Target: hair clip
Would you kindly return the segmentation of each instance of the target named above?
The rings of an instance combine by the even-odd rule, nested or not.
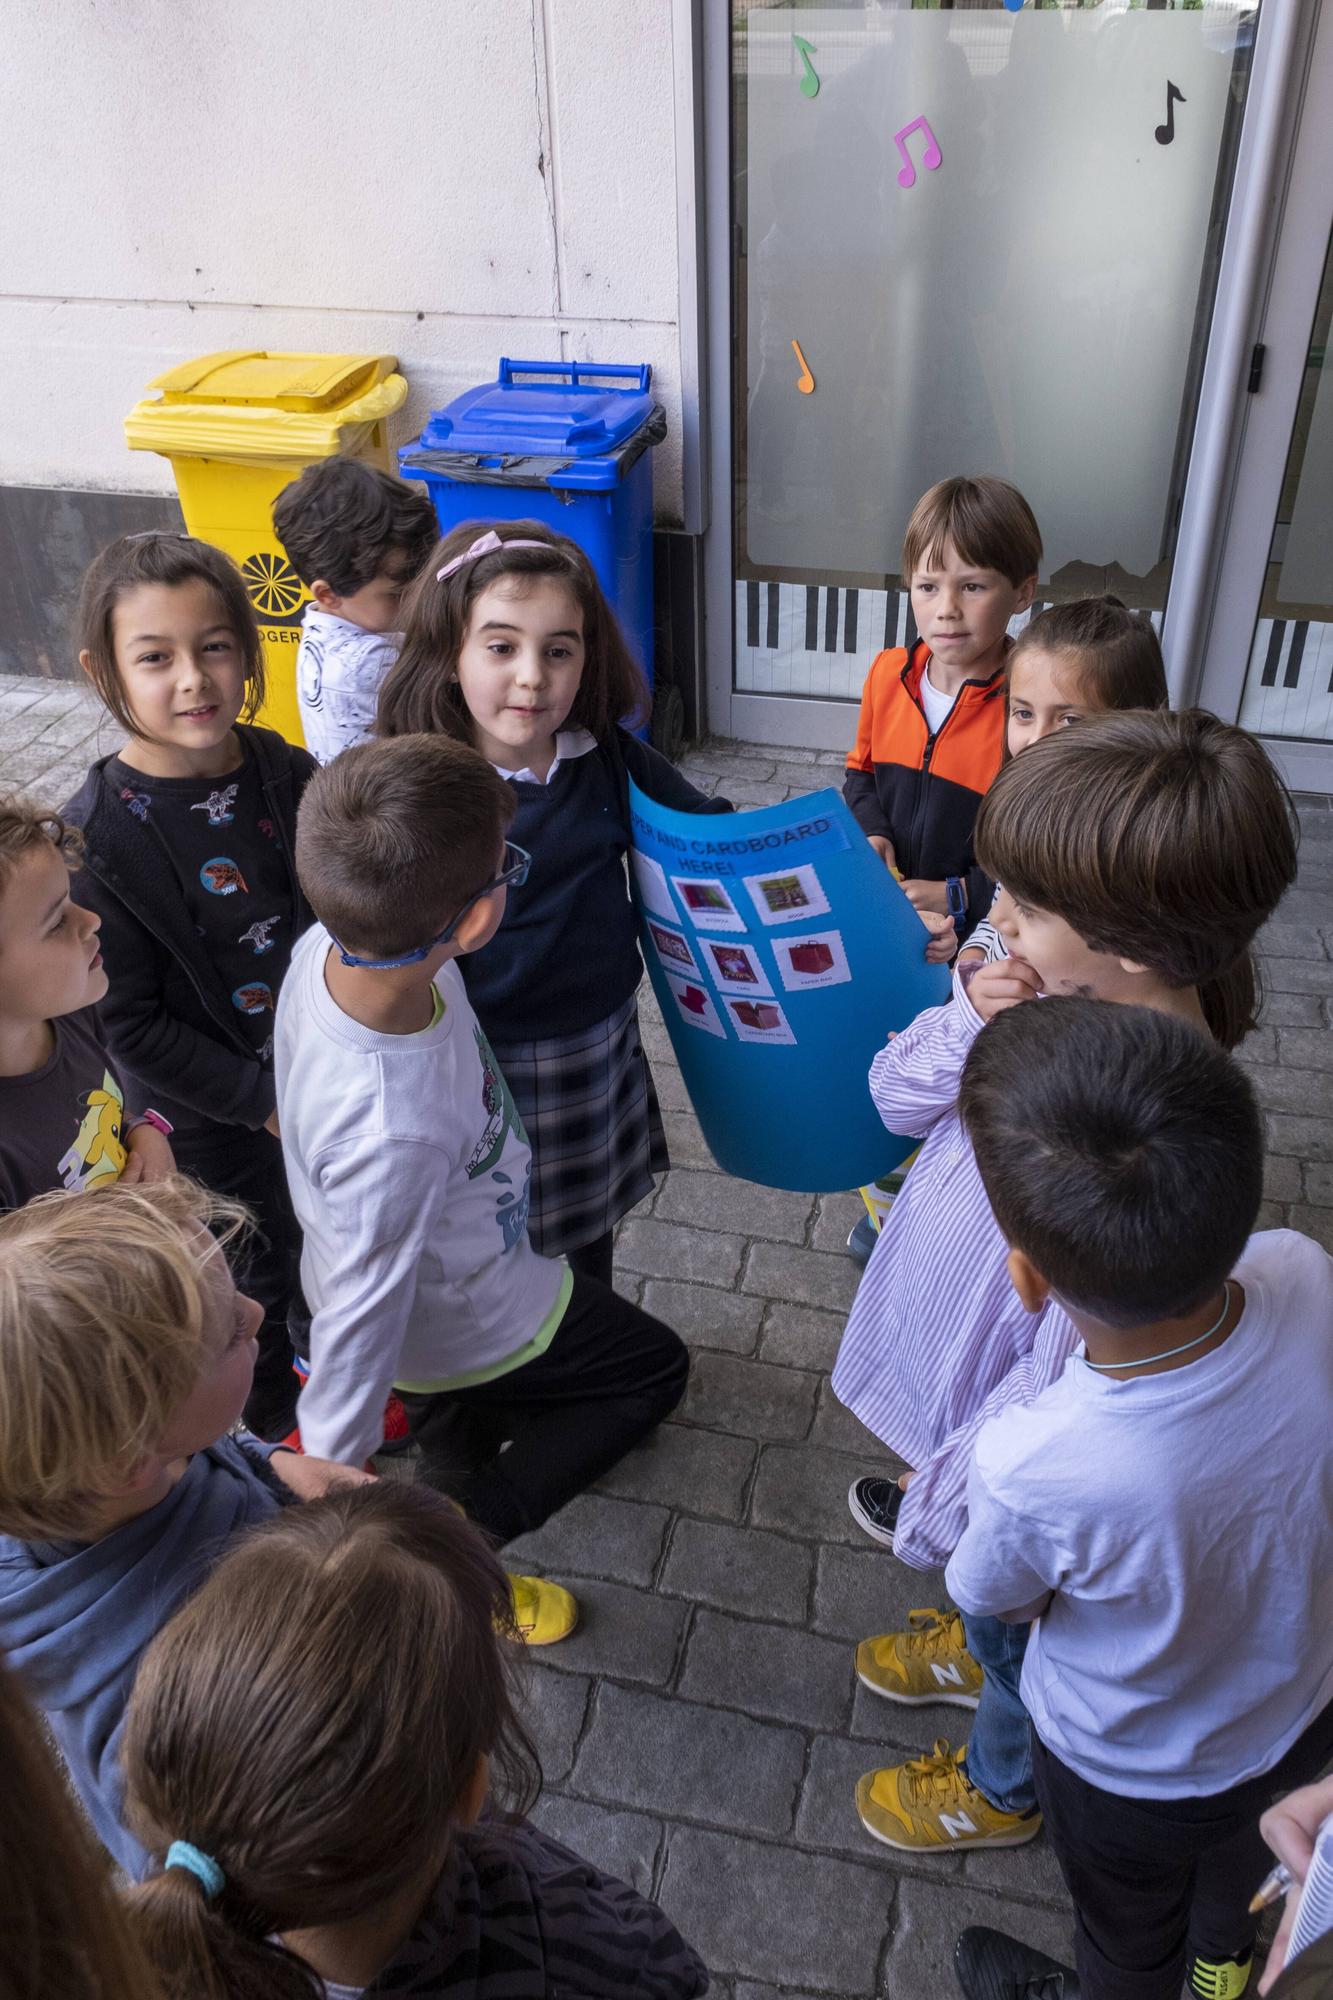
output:
[[[519,538],[504,541],[492,528],[476,539],[466,551],[456,557],[436,572],[436,582],[441,582],[465,565],[483,556],[501,549],[524,548],[539,548],[558,552],[550,542]]]

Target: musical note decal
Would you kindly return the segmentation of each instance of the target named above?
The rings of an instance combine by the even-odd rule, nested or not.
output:
[[[801,365],[802,373],[798,379],[796,385],[800,393],[808,395],[815,390],[815,380],[798,341],[792,339],[791,345]]]
[[[802,95],[811,100],[818,94],[820,87],[820,79],[810,60],[811,54],[817,52],[814,45],[798,35],[792,34],[792,40],[802,58],[803,72],[799,86]]]
[[[930,171],[938,169],[942,161],[940,148],[927,119],[921,115],[899,130],[894,136],[896,146],[904,163],[897,176],[900,187],[911,188],[916,182],[916,171],[906,144],[907,138],[917,130],[923,131],[927,140],[922,158],[923,169]]]
[[[1168,80],[1167,107],[1167,121],[1155,127],[1155,138],[1160,145],[1169,145],[1175,137],[1174,110],[1175,102],[1186,103],[1182,91],[1173,83]]]
[[[1003,4],[1008,11],[1015,12],[1020,11],[1023,4],[1023,0],[1003,0]]]

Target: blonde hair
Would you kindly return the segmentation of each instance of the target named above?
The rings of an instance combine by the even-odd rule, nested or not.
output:
[[[150,1451],[198,1380],[203,1356],[205,1229],[226,1244],[245,1226],[245,1210],[178,1176],[145,1188],[116,1186],[90,1193],[60,1192],[40,1197],[0,1220],[0,1531],[27,1541],[77,1536],[95,1522],[99,1501],[113,1494],[138,1457]]]

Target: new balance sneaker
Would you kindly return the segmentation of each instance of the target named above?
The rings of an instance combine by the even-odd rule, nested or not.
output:
[[[924,1609],[909,1612],[909,1630],[866,1639],[856,1648],[856,1673],[862,1684],[885,1699],[908,1705],[944,1703],[976,1709],[983,1680],[982,1671],[967,1650],[962,1619],[958,1612]]]
[[[848,1505],[853,1517],[866,1533],[886,1547],[892,1548],[897,1519],[905,1493],[896,1480],[868,1476],[854,1480],[848,1491]]]
[[[1000,1811],[968,1781],[964,1767],[967,1746],[954,1751],[944,1739],[938,1739],[930,1755],[864,1774],[856,1786],[856,1806],[863,1825],[874,1838],[895,1849],[934,1854],[975,1847],[1007,1847],[1027,1843],[1039,1833],[1043,1821],[1037,1808],[1021,1814]]]
[[[1081,1985],[1073,1969],[1008,1935],[986,1927],[969,1927],[960,1935],[955,1950],[955,1967],[960,1988],[967,2000],[1078,2000]]]
[[[578,1620],[578,1604],[572,1594],[560,1585],[532,1576],[510,1574],[509,1579],[518,1635],[524,1644],[534,1647],[553,1644],[567,1637],[574,1629]]]
[[[1190,1994],[1200,1996],[1200,2000],[1237,2000],[1246,1991],[1252,1967],[1253,1955],[1252,1947],[1233,1959],[1207,1959],[1191,1952],[1187,1970],[1187,1988]]]

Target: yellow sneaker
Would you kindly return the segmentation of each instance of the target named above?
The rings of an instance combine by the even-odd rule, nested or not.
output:
[[[578,1622],[578,1604],[572,1594],[560,1585],[536,1577],[510,1574],[509,1579],[518,1636],[528,1646],[550,1645],[567,1638]]]
[[[873,1837],[894,1849],[931,1853],[971,1847],[1004,1847],[1025,1844],[1041,1830],[1041,1815],[1035,1808],[1023,1814],[1001,1812],[969,1783],[963,1768],[967,1746],[953,1751],[944,1739],[938,1739],[931,1755],[863,1775],[856,1787],[856,1805],[862,1824]]]
[[[1187,1991],[1203,2000],[1239,2000],[1247,1988],[1252,1967],[1253,1952],[1251,1948],[1238,1958],[1213,1961],[1191,1952],[1187,1972]]]
[[[956,1612],[922,1609],[909,1612],[909,1630],[866,1639],[856,1649],[856,1673],[862,1684],[885,1699],[908,1705],[944,1703],[976,1709],[983,1680],[982,1670],[967,1651],[961,1615]]]

